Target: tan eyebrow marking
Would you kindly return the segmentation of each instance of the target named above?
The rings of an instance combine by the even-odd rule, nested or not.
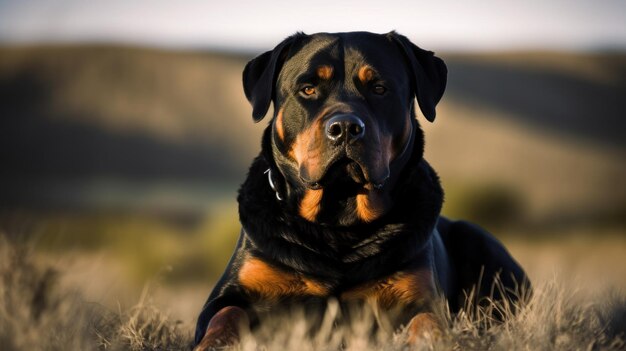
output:
[[[362,84],[365,84],[374,78],[374,71],[370,66],[366,65],[365,65],[360,68],[359,69],[358,73],[358,77]]]
[[[325,80],[329,80],[333,76],[334,70],[332,66],[328,65],[322,65],[317,68],[316,72],[318,77],[321,79]]]

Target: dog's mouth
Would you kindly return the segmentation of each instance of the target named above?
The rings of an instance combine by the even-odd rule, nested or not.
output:
[[[341,155],[327,163],[325,171],[320,174],[319,179],[306,179],[301,176],[301,180],[309,189],[319,189],[330,186],[352,184],[367,189],[378,189],[382,188],[389,177],[389,172],[373,172],[372,168],[359,161],[345,155]]]

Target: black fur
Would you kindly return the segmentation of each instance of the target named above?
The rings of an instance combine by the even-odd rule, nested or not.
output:
[[[336,298],[341,302],[342,293],[360,285],[412,268],[424,268],[433,273],[438,294],[446,298],[453,312],[461,308],[466,294],[479,283],[478,297],[490,296],[494,280],[499,275],[505,287],[512,290],[517,283],[528,284],[524,272],[497,240],[478,226],[464,222],[454,222],[440,216],[443,194],[437,174],[423,158],[423,134],[416,120],[410,117],[414,114],[413,98],[417,97],[420,109],[430,122],[435,119],[435,106],[444,92],[447,72],[444,63],[431,52],[423,50],[396,33],[382,35],[360,32],[331,34],[323,33],[310,36],[300,33],[288,38],[271,51],[264,53],[246,66],[243,76],[245,94],[252,104],[255,122],[263,118],[273,101],[275,109],[274,118],[264,132],[260,154],[253,162],[238,197],[241,232],[237,247],[223,275],[209,297],[198,319],[195,338],[196,344],[201,341],[212,317],[224,307],[235,306],[245,309],[255,324],[257,312],[279,311],[283,306],[312,304],[319,299],[306,296],[285,296],[278,302],[259,301],[239,283],[238,273],[247,258],[256,257],[283,271],[320,281],[328,292],[326,298]],[[303,197],[313,186],[302,179],[299,166],[289,154],[299,133],[314,125],[314,120],[345,112],[359,114],[367,123],[369,139],[387,135],[396,141],[408,125],[412,132],[387,164],[371,164],[361,158],[371,154],[368,149],[381,146],[366,140],[340,150],[335,146],[323,144],[328,150],[328,161],[319,185],[324,191],[319,213],[313,221],[302,216],[298,209]],[[299,93],[294,82],[319,63],[334,65],[337,70],[332,81],[313,80],[320,94],[312,99]],[[388,76],[384,81],[391,93],[380,97],[371,95],[365,82],[350,79],[357,74],[342,67],[372,65]],[[365,188],[385,198],[384,213],[367,222],[356,215],[355,195],[363,193]],[[345,176],[347,170],[359,168],[374,177],[387,167],[390,175],[380,189],[372,190],[371,180]],[[427,306],[408,306],[402,318],[395,320],[399,326]],[[499,295],[497,290],[494,299],[515,298],[508,290]],[[271,189],[266,172],[270,168],[275,189]],[[284,134],[279,138],[276,123],[283,123]],[[282,108],[283,122],[277,122],[277,114]]]

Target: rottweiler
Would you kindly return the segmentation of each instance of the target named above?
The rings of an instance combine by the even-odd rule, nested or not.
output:
[[[253,162],[238,195],[241,232],[235,251],[223,275],[208,298],[198,318],[195,339],[198,350],[236,343],[240,324],[256,325],[260,314],[277,313],[289,306],[306,306],[308,311],[323,310],[324,302],[334,298],[343,307],[358,303],[373,304],[387,319],[393,328],[407,327],[409,341],[419,339],[425,333],[435,334],[443,328],[434,311],[434,300],[445,297],[451,311],[459,310],[472,290],[475,298],[516,299],[515,289],[529,284],[525,273],[499,241],[480,227],[464,221],[452,221],[440,215],[444,195],[437,175],[424,158],[424,135],[417,121],[415,101],[426,120],[433,123],[436,113],[435,108],[444,93],[447,77],[446,64],[432,52],[420,48],[398,33],[349,32],[339,33],[295,34],[248,63],[243,72],[243,87],[255,122],[261,122],[273,102],[273,117],[263,134],[261,152]],[[496,280],[501,287],[493,289]]]

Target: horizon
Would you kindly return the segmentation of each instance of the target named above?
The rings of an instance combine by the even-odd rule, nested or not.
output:
[[[248,56],[252,57],[272,49],[274,46],[262,47],[234,47],[208,44],[188,45],[176,45],[164,43],[156,43],[137,41],[130,41],[106,39],[82,40],[51,40],[29,41],[4,41],[0,38],[0,49],[27,48],[86,48],[90,47],[97,48],[123,48],[143,50],[153,50],[166,52],[191,53],[207,53],[221,55]],[[549,48],[538,46],[534,47],[503,47],[467,49],[461,48],[428,49],[436,54],[445,55],[479,55],[538,54],[605,55],[626,55],[626,46],[622,47],[601,46],[585,48],[567,48],[563,47]]]

